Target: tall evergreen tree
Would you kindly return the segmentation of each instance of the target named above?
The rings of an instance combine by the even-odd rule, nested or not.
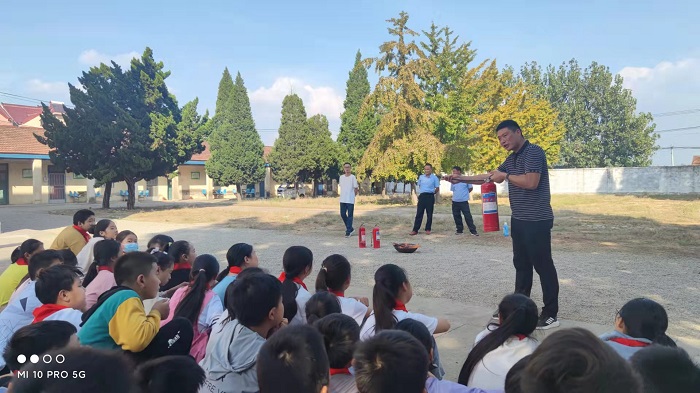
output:
[[[338,147],[332,138],[328,121],[325,115],[319,114],[307,119],[309,139],[311,143],[306,150],[314,165],[310,170],[310,177],[313,182],[313,196],[317,195],[317,185],[319,181],[329,180],[338,176],[340,172],[340,164]]]
[[[658,135],[654,133],[655,124],[650,113],[638,113],[636,109],[636,99],[632,96],[631,91],[623,87],[623,80],[621,76],[612,74],[608,68],[594,62],[588,68],[582,69],[576,60],[572,59],[568,64],[563,64],[556,68],[550,65],[544,70],[535,63],[527,64],[521,68],[520,78],[534,87],[533,92],[539,97],[547,100],[559,112],[558,121],[565,130],[565,134],[558,162],[554,160],[557,166],[568,167],[647,166],[651,164],[651,157],[657,148],[656,143]]]
[[[425,162],[431,162],[439,174],[444,146],[433,134],[435,112],[426,109],[422,106],[426,95],[417,83],[417,79],[427,79],[429,74],[437,72],[435,65],[414,41],[408,41],[409,37],[419,34],[407,27],[409,15],[402,11],[399,17],[388,20],[391,25],[388,30],[395,37],[394,41],[386,42],[380,46],[380,56],[366,61],[368,65],[374,64],[377,72],[380,76],[377,86],[363,106],[361,115],[375,108],[382,108],[383,112],[379,126],[358,167],[358,177],[362,178],[368,175],[378,180],[393,178],[399,181],[415,182]]]
[[[144,179],[151,179],[174,172],[179,165],[189,160],[194,153],[201,151],[202,147],[198,131],[193,129],[195,121],[181,123],[182,115],[174,96],[169,93],[164,80],[171,74],[165,70],[162,62],[155,62],[152,50],[147,47],[141,58],[132,60],[130,71],[123,72],[118,65],[94,67],[80,79],[82,90],[69,85],[71,100],[75,105],[74,109],[67,111],[65,128],[59,127],[50,112],[45,110],[42,117],[45,127],[44,135],[36,138],[53,149],[50,154],[67,168],[76,168],[74,172],[103,182],[124,180],[129,194],[126,208],[133,209],[135,202],[135,182]],[[186,112],[197,111],[193,102]],[[86,163],[79,163],[87,158],[91,160]]]
[[[216,121],[221,121],[228,116],[233,111],[234,101],[234,83],[231,75],[227,67],[226,67],[223,73],[219,84],[216,105],[214,117]]]
[[[232,94],[229,96],[232,103],[230,111],[226,113],[214,127],[208,141],[211,149],[211,157],[205,164],[206,171],[212,178],[222,184],[236,184],[239,196],[242,190],[241,184],[253,183],[263,180],[265,173],[265,163],[263,157],[264,146],[260,136],[256,130],[248,95],[243,79],[238,72]],[[223,106],[229,106],[225,101],[221,100]],[[224,79],[228,71],[227,69],[224,73]],[[218,97],[217,102],[222,98]]]
[[[277,180],[289,183],[294,183],[298,193],[297,182],[306,181],[311,177],[311,171],[315,166],[312,155],[308,154],[308,147],[312,145],[309,135],[306,113],[302,99],[294,93],[285,97],[282,104],[281,121],[278,133],[278,137],[275,141],[273,149],[269,156],[270,164]]]
[[[368,111],[364,116],[360,117],[360,110],[364,101],[370,92],[370,86],[367,71],[365,67],[362,63],[361,54],[358,49],[353,67],[350,72],[346,87],[346,98],[344,102],[344,111],[341,116],[341,125],[337,140],[340,145],[345,156],[344,159],[355,164],[360,160],[371,140],[373,136],[378,122],[375,115],[375,111]]]

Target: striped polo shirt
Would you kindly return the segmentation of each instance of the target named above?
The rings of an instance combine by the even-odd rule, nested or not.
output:
[[[536,189],[528,190],[521,188],[512,183],[508,184],[509,197],[513,218],[524,221],[537,221],[550,220],[554,218],[550,202],[551,198],[547,161],[544,150],[540,147],[526,140],[520,150],[509,155],[503,163],[498,167],[499,171],[514,175],[522,175],[528,173],[540,173],[540,180]]]

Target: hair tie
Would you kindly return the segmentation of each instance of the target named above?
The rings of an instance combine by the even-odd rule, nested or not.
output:
[[[199,269],[199,272],[205,272],[205,269]]]
[[[326,266],[322,266],[322,268],[321,269],[327,272],[328,270]]]

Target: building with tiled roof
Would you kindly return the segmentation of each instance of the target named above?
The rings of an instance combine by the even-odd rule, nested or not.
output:
[[[41,128],[41,123],[40,116],[43,110],[41,105],[37,106],[31,106],[7,103],[0,103],[0,125],[14,125],[24,127],[32,127]],[[61,102],[57,102],[51,101],[48,106],[51,111],[51,113],[60,118],[65,114],[64,104]]]

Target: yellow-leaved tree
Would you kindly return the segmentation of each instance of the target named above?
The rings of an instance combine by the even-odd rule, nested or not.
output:
[[[358,178],[369,176],[374,180],[385,181],[389,179],[414,183],[426,162],[433,163],[436,171],[440,171],[440,165],[444,151],[444,145],[433,134],[434,122],[438,114],[422,108],[426,96],[417,81],[436,71],[435,65],[413,40],[407,41],[407,36],[415,36],[419,34],[406,27],[409,15],[402,11],[399,17],[388,20],[392,26],[387,29],[397,39],[381,44],[379,57],[364,60],[364,64],[368,67],[374,64],[376,72],[381,76],[374,90],[363,103],[361,114],[376,112],[381,118],[378,128],[358,165]]]
[[[509,72],[499,72],[495,60],[488,64],[484,62],[474,70],[470,70],[471,78],[465,78],[460,93],[464,95],[465,99],[472,100],[472,122],[466,125],[455,142],[447,146],[445,164],[464,166],[469,172],[478,173],[496,169],[505,159],[509,153],[499,145],[495,128],[502,120],[513,119],[520,125],[526,139],[544,149],[549,163],[557,162],[564,131],[563,127],[557,125],[557,113],[546,100],[536,98],[530,86],[520,81],[516,81]]]

